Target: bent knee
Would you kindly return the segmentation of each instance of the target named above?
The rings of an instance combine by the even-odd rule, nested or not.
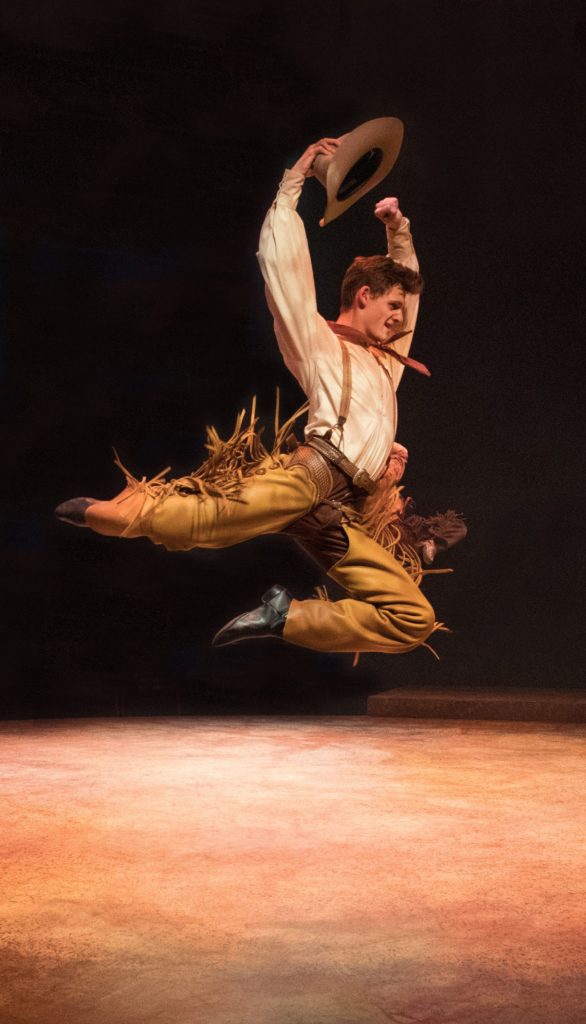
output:
[[[433,632],[435,624],[435,614],[432,607],[423,595],[419,595],[420,599],[415,602],[399,605],[388,605],[383,608],[379,609],[388,626],[390,636],[396,641],[403,644],[407,650],[416,645],[423,643]]]
[[[434,628],[436,619],[434,610],[430,603],[424,598],[418,608],[418,616],[420,638],[422,642],[430,636]]]

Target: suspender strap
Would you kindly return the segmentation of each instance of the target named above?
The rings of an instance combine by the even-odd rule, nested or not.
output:
[[[324,436],[328,441],[332,438],[333,429],[339,428],[340,433],[340,440],[341,440],[345,423],[347,420],[351,404],[352,390],[352,374],[351,359],[348,347],[341,337],[337,336],[342,350],[342,389],[341,402],[337,421],[334,428],[331,428]]]
[[[361,470],[354,464],[335,446],[331,442],[333,429],[339,428],[341,441],[344,426],[347,420],[350,409],[352,394],[352,375],[351,358],[348,346],[342,338],[336,335],[340,344],[342,353],[342,391],[340,408],[336,425],[322,436],[312,435],[307,439],[306,444],[322,455],[328,461],[339,468],[351,479],[354,486],[371,494],[377,490],[377,484],[365,470]],[[387,370],[383,367],[389,379],[392,389],[392,382]]]
[[[343,371],[342,396],[337,425],[342,429],[347,419],[350,408],[352,392],[352,378],[351,359],[348,347],[340,337],[339,340],[342,350]]]

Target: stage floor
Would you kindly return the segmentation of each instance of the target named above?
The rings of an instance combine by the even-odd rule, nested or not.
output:
[[[0,817],[2,948],[0,1024],[419,1024],[582,1024],[586,1002],[584,967],[584,726],[349,718],[165,718],[0,723],[2,795]]]

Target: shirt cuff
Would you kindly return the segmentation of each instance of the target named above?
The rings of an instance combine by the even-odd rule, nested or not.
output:
[[[406,257],[413,248],[413,243],[410,228],[410,223],[409,219],[403,216],[398,228],[394,230],[387,225],[386,231],[387,235],[388,253],[391,257],[396,258],[400,263],[399,254]]]
[[[394,229],[389,225],[386,226],[387,236],[392,239],[398,236],[410,236],[410,222],[408,218],[403,215],[401,221],[398,227]]]
[[[294,210],[297,206],[305,180],[305,176],[301,172],[289,169],[286,169],[278,189],[277,195],[274,202],[280,206],[284,206]]]

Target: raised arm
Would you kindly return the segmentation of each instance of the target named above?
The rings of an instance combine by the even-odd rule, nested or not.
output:
[[[307,360],[316,354],[316,334],[321,331],[323,322],[318,315],[313,274],[304,225],[296,210],[305,178],[312,176],[312,164],[318,154],[332,155],[339,141],[332,139],[324,139],[310,146],[290,170],[286,170],[274,201],[266,215],[261,231],[257,256],[266,286],[267,300],[275,322],[275,332],[282,354],[288,366]]]
[[[410,229],[410,221],[402,214],[397,197],[390,197],[382,200],[375,205],[374,213],[385,225],[386,229],[388,254],[394,261],[419,272],[419,266]],[[405,313],[403,330],[412,332],[394,344],[395,349],[400,355],[408,356],[416,323],[419,305],[419,295],[407,294],[405,301]],[[393,378],[396,389],[405,368],[397,360],[392,360]]]

